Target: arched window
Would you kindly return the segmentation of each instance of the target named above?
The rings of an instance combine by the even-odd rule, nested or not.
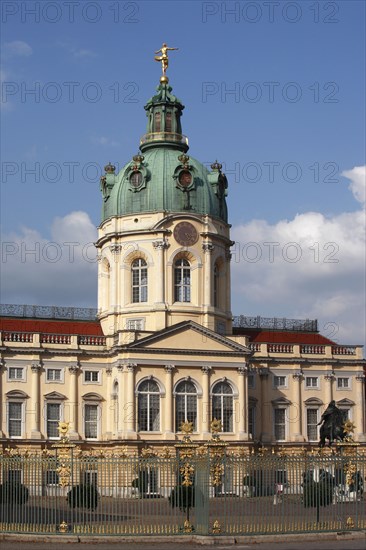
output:
[[[148,288],[148,282],[147,265],[144,259],[139,258],[133,261],[132,266],[132,302],[147,302]]]
[[[160,431],[160,392],[158,384],[153,380],[145,380],[140,383],[138,387],[138,431]]]
[[[213,388],[212,393],[212,419],[221,420],[223,432],[233,432],[233,390],[229,383],[220,380]]]
[[[157,111],[156,113],[155,111],[155,117],[154,132],[160,132],[161,130],[161,113]]]
[[[191,278],[190,263],[185,258],[181,258],[175,261],[174,268],[174,300],[177,302],[191,302]]]
[[[170,133],[171,131],[172,133],[172,115],[171,111],[167,111],[166,114],[166,124],[165,131]]]
[[[213,303],[214,307],[218,307],[219,305],[219,269],[216,263],[214,267],[213,278]]]
[[[176,388],[176,410],[175,419],[176,431],[180,431],[180,429],[182,422],[193,422],[193,431],[197,431],[197,389],[193,382],[189,381],[181,381]]]

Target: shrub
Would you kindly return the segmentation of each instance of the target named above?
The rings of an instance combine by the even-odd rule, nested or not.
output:
[[[67,497],[67,502],[71,508],[84,508],[93,510],[97,508],[100,496],[95,486],[93,485],[87,485],[81,484],[76,486],[75,486],[68,492]]]
[[[22,505],[27,503],[29,498],[29,489],[21,483],[13,482],[6,482],[2,485],[0,485],[0,503],[4,504],[15,505]]]
[[[185,487],[186,486],[176,485],[172,491],[169,497],[169,502],[172,507],[178,507],[184,511],[195,506],[195,489],[193,485]]]
[[[303,496],[304,506],[307,507],[328,506],[332,502],[333,492],[333,484],[322,481],[317,482],[310,480],[305,482],[303,486]]]

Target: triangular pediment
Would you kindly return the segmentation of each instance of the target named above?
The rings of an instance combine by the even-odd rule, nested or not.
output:
[[[248,348],[196,323],[192,321],[184,321],[155,333],[132,343],[127,347],[130,349],[163,350],[180,351],[185,353],[216,354],[225,354],[241,356],[251,355],[252,351]]]

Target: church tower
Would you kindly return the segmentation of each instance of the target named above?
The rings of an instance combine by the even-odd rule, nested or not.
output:
[[[172,92],[163,64],[163,72],[156,94],[146,103],[147,130],[140,141],[140,151],[116,174],[114,165],[108,164],[101,179],[101,189],[103,197],[102,216],[97,244],[99,250],[98,303],[99,318],[105,335],[132,330],[152,332],[164,329],[182,321],[192,320],[221,334],[231,334],[230,279],[230,248],[231,244],[226,204],[227,180],[218,162],[213,163],[210,170],[188,154],[188,138],[182,134],[181,118],[184,106]]]

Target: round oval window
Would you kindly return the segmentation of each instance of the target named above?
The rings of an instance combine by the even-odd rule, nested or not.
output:
[[[138,171],[134,172],[133,172],[130,178],[130,182],[133,187],[138,187],[141,185],[142,181],[142,173]]]
[[[191,184],[192,180],[192,176],[190,172],[186,170],[183,170],[179,175],[179,182],[182,187],[187,187]]]

